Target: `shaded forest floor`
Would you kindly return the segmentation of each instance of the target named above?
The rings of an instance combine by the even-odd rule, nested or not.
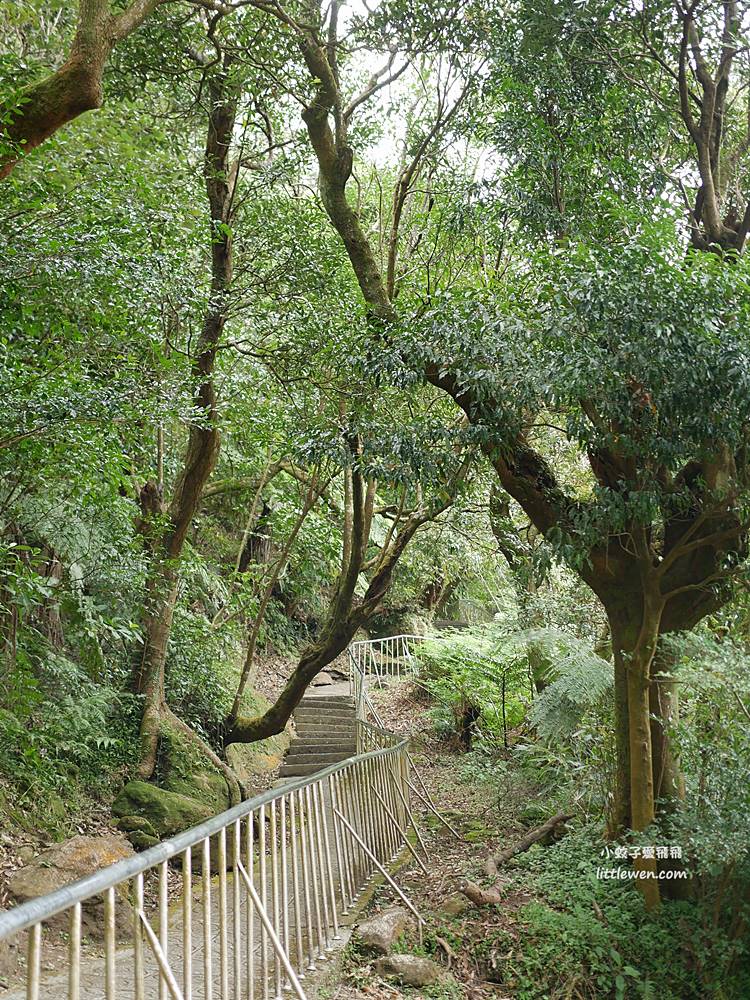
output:
[[[458,839],[414,798],[412,803],[429,853],[426,876],[409,854],[398,870],[397,882],[429,924],[421,947],[414,937],[406,943],[410,951],[438,960],[454,978],[446,984],[419,989],[399,987],[376,976],[372,962],[358,952],[355,937],[344,958],[340,982],[319,993],[320,999],[340,1000],[433,997],[460,998],[510,998],[514,996],[503,983],[491,982],[496,957],[492,941],[506,934],[515,939],[519,936],[517,917],[519,908],[534,898],[510,880],[501,907],[477,909],[458,893],[458,886],[467,879],[482,881],[485,856],[499,844],[512,843],[527,827],[521,816],[536,794],[532,784],[517,776],[511,788],[506,781],[500,789],[489,768],[480,766],[476,754],[462,752],[457,740],[438,738],[430,716],[430,703],[422,691],[408,682],[372,695],[389,729],[409,738],[415,763],[441,813],[462,836]],[[368,907],[368,912],[401,903],[389,887],[380,886]]]
[[[348,945],[339,972],[316,1000],[416,1000],[420,998],[460,1000],[654,1000],[743,1000],[750,996],[750,950],[737,939],[732,945],[716,921],[716,909],[700,901],[664,903],[657,913],[647,914],[632,882],[602,880],[599,875],[605,853],[603,814],[586,814],[582,801],[570,808],[580,791],[580,777],[540,763],[540,748],[535,744],[463,751],[456,740],[437,736],[435,706],[411,683],[373,694],[387,727],[410,738],[413,756],[436,804],[462,836],[458,840],[423,808],[416,810],[430,856],[427,876],[409,856],[399,869],[396,880],[428,923],[421,945],[413,934],[399,942],[398,951],[425,956],[439,963],[452,977],[444,984],[418,989],[403,987],[376,975],[373,960],[358,949],[355,936]],[[474,907],[456,890],[466,880],[487,884],[484,864],[488,855],[520,842],[522,835],[560,810],[578,813],[562,836],[546,846],[538,843],[501,866],[499,880],[500,904]],[[389,887],[379,887],[366,912],[400,903]]]

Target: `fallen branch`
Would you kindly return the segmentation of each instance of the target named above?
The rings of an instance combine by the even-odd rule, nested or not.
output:
[[[491,855],[487,860],[485,867],[489,876],[497,878],[498,874],[498,867],[516,855],[524,852],[535,844],[545,840],[553,835],[559,826],[572,818],[573,814],[561,813],[553,816],[540,826],[532,830],[521,840],[513,846],[495,855]],[[465,882],[458,890],[477,906],[495,905],[501,903],[502,899],[501,893],[502,885],[499,881],[490,887],[483,888],[471,882]]]
[[[572,818],[573,814],[560,812],[556,814],[540,826],[529,832],[525,837],[512,847],[505,850],[496,855],[492,855],[488,858],[485,866],[487,874],[494,877],[498,874],[498,868],[516,855],[526,851],[535,844],[545,840],[553,834],[558,826]]]

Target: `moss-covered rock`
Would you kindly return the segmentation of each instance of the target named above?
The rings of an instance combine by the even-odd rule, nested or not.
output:
[[[197,798],[162,788],[144,781],[134,780],[125,786],[112,804],[112,812],[118,819],[126,817],[132,823],[133,816],[145,819],[159,840],[170,837],[209,818],[214,812],[211,806]],[[148,832],[148,828],[142,826],[139,832]]]
[[[144,851],[159,844],[159,839],[141,830],[136,829],[127,832],[127,837],[133,848],[137,851]]]
[[[142,816],[121,816],[118,820],[118,827],[124,831],[130,832],[133,831],[140,831],[152,837],[156,838],[157,834],[149,820]]]
[[[180,777],[171,775],[162,783],[165,790],[187,797],[195,799],[210,807],[213,814],[222,812],[229,808],[230,804],[229,790],[225,778],[217,772],[204,770],[195,772],[185,777]]]

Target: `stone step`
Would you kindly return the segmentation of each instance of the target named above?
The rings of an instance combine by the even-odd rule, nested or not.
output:
[[[295,710],[295,714],[302,713],[331,714],[349,714],[354,712],[356,708],[352,705],[343,703],[330,703],[321,699],[320,704],[311,703],[298,705]]]
[[[354,728],[356,721],[355,716],[330,718],[316,715],[308,717],[304,716],[302,717],[294,716],[294,722],[298,729],[302,727],[326,727],[334,729],[339,728]]]
[[[294,714],[300,714],[311,713],[328,715],[331,714],[351,714],[356,712],[356,708],[353,704],[341,703],[332,704],[322,701],[318,704],[313,701],[309,703],[302,703],[295,708]]]
[[[298,728],[297,733],[297,737],[306,741],[310,739],[318,741],[339,742],[347,742],[356,739],[356,730],[354,726],[348,727],[338,727],[334,728],[325,726],[319,727],[315,726]]]
[[[312,752],[288,753],[285,758],[284,765],[308,764],[317,763],[321,768],[330,764],[339,762],[348,759],[352,754],[345,751],[343,752]]]
[[[334,740],[336,741],[322,739],[318,740],[297,739],[292,741],[288,749],[288,753],[311,752],[352,752],[356,744],[355,740]]]
[[[356,742],[355,736],[351,735],[337,736],[333,736],[326,734],[322,736],[317,736],[297,735],[291,742],[289,750],[293,750],[296,747],[304,745],[316,749],[346,749]]]
[[[293,764],[289,765],[283,764],[278,773],[280,778],[289,777],[293,777],[310,776],[323,769],[326,765],[322,765],[318,763],[311,764]]]
[[[324,696],[312,696],[304,697],[299,703],[297,707],[318,707],[322,705],[330,705],[354,707],[354,699],[349,696]]]
[[[346,749],[356,744],[356,737],[354,733],[346,734],[335,734],[326,738],[322,736],[311,739],[304,736],[290,746],[291,751],[294,747],[308,746],[312,751],[318,751],[325,752],[332,748],[338,749],[342,748]]]
[[[310,751],[312,752],[291,753],[286,756],[283,762],[284,764],[292,762],[303,763],[315,762],[319,760],[327,764],[347,759],[354,755],[348,751]]]
[[[356,720],[354,716],[346,717],[341,716],[331,717],[323,717],[317,715],[313,716],[294,716],[294,722],[298,731],[312,726],[334,728],[352,728],[355,724]]]

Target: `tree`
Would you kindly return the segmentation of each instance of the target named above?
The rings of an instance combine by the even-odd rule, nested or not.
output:
[[[165,700],[165,671],[168,646],[179,578],[179,565],[188,531],[199,508],[203,490],[215,466],[220,442],[214,371],[217,353],[226,322],[233,275],[233,209],[240,164],[232,156],[239,98],[237,85],[232,76],[232,57],[223,53],[217,71],[208,78],[208,116],[204,160],[204,176],[208,201],[211,254],[211,280],[210,293],[192,362],[194,411],[183,461],[168,504],[164,504],[160,482],[147,482],[140,491],[143,532],[151,562],[146,587],[143,654],[133,682],[136,692],[144,696],[139,777],[146,779],[152,775],[156,762],[160,726],[170,713]]]
[[[101,107],[103,99],[103,79],[106,63],[114,47],[133,33],[166,0],[135,0],[123,9],[114,9],[111,0],[79,0],[75,31],[68,55],[60,67],[40,81],[31,84],[0,103],[0,121],[4,127],[0,149],[0,179],[8,176],[21,156],[40,145],[58,130],[85,112]]]
[[[314,677],[346,649],[358,631],[368,623],[380,606],[392,583],[394,572],[405,550],[419,530],[435,519],[448,508],[463,485],[471,464],[471,454],[458,456],[431,501],[425,498],[419,484],[414,491],[415,505],[408,509],[409,486],[403,487],[397,514],[387,537],[374,556],[367,558],[376,497],[377,481],[366,478],[362,439],[349,433],[346,438],[352,461],[344,470],[344,521],[341,554],[341,569],[335,584],[326,618],[313,642],[304,649],[294,670],[273,705],[261,717],[245,718],[233,714],[228,721],[227,743],[253,742],[282,732],[286,724]],[[364,571],[369,574],[362,600],[356,600],[357,585]],[[236,698],[234,712],[240,707]]]
[[[392,250],[384,273],[359,213],[346,196],[354,159],[348,133],[352,106],[345,101],[337,55],[337,9],[334,4],[327,20],[316,10],[314,23],[301,25],[279,14],[298,39],[314,89],[302,115],[317,162],[322,203],[348,254],[363,297],[373,315],[373,336],[377,341],[385,324],[403,357],[409,357],[433,386],[448,394],[465,413],[502,486],[523,508],[539,532],[573,563],[607,609],[615,656],[618,751],[618,778],[612,828],[645,830],[655,819],[654,773],[668,786],[671,767],[663,724],[656,755],[652,746],[651,705],[669,715],[651,681],[660,633],[691,627],[722,600],[721,588],[744,557],[745,522],[740,510],[745,476],[741,436],[685,436],[681,415],[662,433],[675,436],[675,454],[663,455],[654,441],[642,441],[642,426],[662,410],[650,371],[643,371],[629,355],[629,337],[654,329],[654,316],[663,314],[653,285],[634,282],[634,274],[650,274],[645,261],[656,257],[659,293],[666,274],[685,292],[694,312],[668,295],[673,314],[662,319],[670,329],[684,321],[692,350],[703,344],[707,330],[720,329],[728,336],[714,359],[721,368],[742,340],[721,296],[742,312],[743,279],[737,270],[727,284],[710,266],[686,264],[659,245],[637,246],[638,269],[628,268],[619,287],[611,257],[604,268],[592,258],[571,274],[547,259],[548,275],[580,284],[570,312],[579,320],[588,282],[600,282],[624,310],[623,287],[636,302],[644,293],[651,311],[623,327],[622,315],[605,311],[623,359],[612,394],[601,400],[601,390],[579,395],[564,430],[587,454],[595,487],[593,505],[568,494],[533,441],[535,422],[558,410],[561,387],[548,371],[542,350],[532,342],[490,351],[493,368],[486,369],[486,330],[462,327],[462,337],[450,337],[450,310],[434,309],[420,331],[402,335],[415,317],[396,309],[393,258],[398,241],[399,211],[430,145],[455,115],[468,89],[452,104],[439,104],[435,123],[394,195]],[[714,72],[710,74],[695,21],[696,5],[680,16],[682,28],[678,68],[666,74],[679,89],[681,114],[695,147],[701,183],[692,215],[693,245],[742,249],[745,213],[729,209],[734,222],[717,220],[716,181],[731,67],[738,50],[736,5],[724,4]],[[513,361],[517,379],[536,381],[536,364],[551,378],[546,391],[514,394],[501,374]],[[703,370],[704,380],[692,390],[704,421],[714,400],[715,372]],[[689,49],[701,93],[684,95]],[[676,413],[682,390],[662,375],[660,384]],[[582,55],[589,38],[590,23],[574,35],[574,58]],[[606,224],[611,239],[628,215],[609,209]],[[594,312],[586,317],[595,345],[607,341]],[[531,4],[520,27],[527,39],[541,5]],[[710,314],[695,298],[702,281],[710,285]],[[557,166],[558,183],[552,186],[558,218],[566,212]],[[609,11],[592,4],[597,26],[610,23]],[[595,81],[606,93],[617,79],[611,70]],[[655,882],[642,882],[650,904],[659,898]],[[697,125],[687,112],[692,101],[703,109]],[[642,199],[646,191],[635,167],[633,188]],[[571,354],[579,368],[586,365],[586,353]],[[573,18],[581,5],[574,4],[563,12]],[[703,240],[696,241],[696,224],[705,228]],[[522,309],[520,323],[535,326]]]

